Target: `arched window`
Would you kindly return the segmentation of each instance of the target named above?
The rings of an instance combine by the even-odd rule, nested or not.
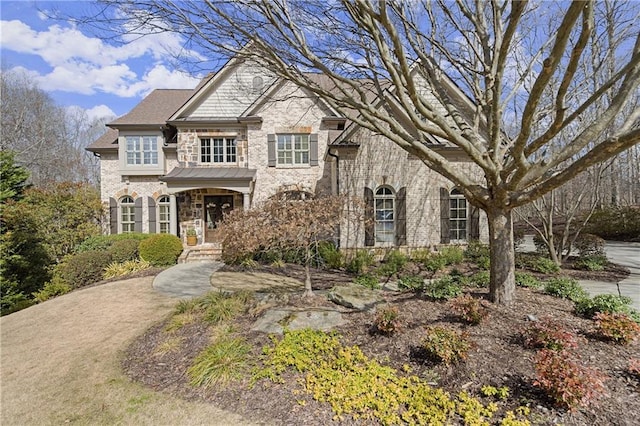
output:
[[[120,199],[120,217],[121,233],[130,233],[134,232],[135,228],[135,204],[133,198],[129,196],[126,196]]]
[[[393,243],[395,236],[395,204],[395,196],[391,188],[385,186],[377,189],[374,196],[375,206],[375,242],[386,242]]]
[[[458,189],[453,189],[450,194],[449,203],[449,236],[451,241],[467,241],[467,221],[468,217],[467,212],[467,202],[462,193]]]
[[[158,233],[170,233],[170,197],[166,195],[160,196],[157,201],[158,207]]]

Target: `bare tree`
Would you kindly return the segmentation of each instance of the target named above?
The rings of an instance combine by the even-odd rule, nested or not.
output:
[[[96,177],[97,163],[84,149],[87,145],[98,137],[96,130],[104,132],[104,127],[93,126],[84,110],[70,110],[57,105],[49,95],[35,85],[27,76],[15,71],[3,71],[0,75],[1,86],[2,132],[0,147],[4,150],[13,150],[16,154],[16,161],[30,171],[32,183],[37,186],[43,186],[51,182],[73,181],[78,182],[97,182]]]
[[[261,251],[292,250],[299,251],[302,255],[305,271],[305,296],[313,296],[310,267],[315,257],[318,245],[321,241],[330,239],[335,233],[341,220],[345,202],[344,198],[335,196],[304,200],[281,197],[268,200],[262,206],[248,211],[234,210],[227,215],[216,230],[223,241],[223,258],[238,262]]]
[[[170,31],[183,35],[190,48],[198,48],[214,59],[234,55],[258,62],[279,76],[309,90],[361,126],[382,135],[422,160],[426,165],[455,183],[473,205],[483,209],[488,216],[491,253],[491,275],[490,296],[494,302],[508,304],[515,294],[512,209],[531,202],[566,183],[592,166],[636,145],[640,139],[639,112],[637,108],[623,115],[628,99],[637,92],[640,79],[640,37],[634,22],[639,5],[629,2],[612,20],[601,19],[606,13],[606,3],[589,1],[563,3],[498,0],[414,0],[335,0],[256,0],[181,2],[154,0],[107,1],[102,2],[103,9],[85,21],[112,30],[119,17],[128,36]],[[477,182],[437,151],[442,145],[457,146],[484,172],[484,182]],[[603,67],[613,55],[614,70],[594,87],[591,77],[581,65]],[[322,85],[312,72],[324,75]],[[589,114],[597,106],[599,114]]]

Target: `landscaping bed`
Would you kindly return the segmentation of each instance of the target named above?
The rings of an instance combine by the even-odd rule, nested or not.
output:
[[[636,424],[640,406],[640,379],[628,372],[629,360],[638,357],[638,343],[619,345],[601,339],[594,331],[594,321],[576,316],[573,302],[547,295],[536,289],[518,288],[516,300],[510,307],[489,305],[489,318],[478,325],[468,325],[452,312],[450,302],[431,300],[420,293],[379,291],[384,301],[377,310],[396,308],[400,327],[398,332],[388,335],[375,332],[376,312],[342,311],[347,323],[336,330],[344,347],[357,345],[365,356],[395,369],[400,377],[414,375],[434,388],[442,388],[454,399],[463,391],[485,406],[495,402],[497,411],[489,422],[497,425],[507,412],[526,406],[530,412],[526,417],[531,424],[556,424],[575,425],[608,424],[626,425]],[[167,391],[189,399],[205,400],[239,413],[252,421],[279,424],[372,424],[372,419],[358,420],[347,414],[337,418],[329,403],[316,401],[304,389],[304,374],[286,370],[282,376],[282,384],[262,379],[251,386],[251,368],[263,368],[260,358],[264,347],[274,345],[268,336],[250,329],[264,309],[254,307],[229,322],[215,327],[200,320],[189,321],[177,328],[172,325],[171,318],[149,330],[131,346],[123,361],[125,371],[131,378],[155,389]],[[534,386],[535,373],[533,360],[537,351],[525,347],[520,332],[533,324],[530,315],[538,319],[551,318],[581,340],[575,352],[584,364],[605,374],[604,389],[597,404],[571,411],[557,406],[540,388]],[[223,333],[244,339],[248,346],[250,365],[240,379],[206,388],[190,385],[187,372],[200,352]],[[464,360],[449,365],[435,362],[425,356],[422,345],[427,327],[442,326],[466,332],[473,346]],[[314,289],[325,289],[354,280],[342,271],[313,271]],[[336,306],[318,294],[311,300],[293,295],[279,298],[269,306]],[[597,279],[616,281],[626,274],[622,269],[609,264],[605,270],[596,272],[574,271],[582,279],[589,279],[588,274],[598,273]],[[288,265],[278,268],[262,266],[257,269],[293,277],[304,277],[302,267]],[[509,395],[504,401],[485,395],[481,388],[488,385],[497,388],[507,387]],[[483,299],[489,292],[484,288],[465,287],[464,293]],[[473,265],[456,265],[457,272],[473,273]],[[438,272],[437,276],[445,276],[451,272],[450,268]],[[449,419],[463,423],[458,415]],[[563,270],[561,275],[573,275]]]

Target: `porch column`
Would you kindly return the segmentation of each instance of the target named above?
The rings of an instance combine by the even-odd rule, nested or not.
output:
[[[247,191],[246,193],[243,193],[243,210],[247,211],[250,207],[250,195]]]
[[[169,208],[170,210],[169,214],[170,220],[170,234],[174,235],[178,235],[178,222],[179,218],[177,216],[177,203],[175,194],[169,194],[170,202]]]

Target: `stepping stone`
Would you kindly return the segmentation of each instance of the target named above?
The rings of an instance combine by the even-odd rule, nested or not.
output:
[[[349,284],[351,285],[333,287],[328,294],[328,299],[337,304],[345,307],[362,311],[369,310],[375,308],[375,305],[382,302],[382,297],[379,291],[369,289],[360,285],[354,284]]]
[[[331,309],[321,308],[274,308],[266,311],[252,326],[252,330],[269,334],[283,334],[283,329],[296,330],[307,328],[324,331],[329,331],[346,323],[340,312]]]

